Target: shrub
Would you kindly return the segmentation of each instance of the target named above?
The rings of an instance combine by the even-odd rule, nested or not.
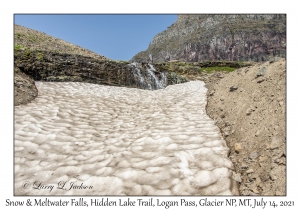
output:
[[[14,48],[16,50],[20,50],[21,48],[21,46],[19,45],[15,45]]]

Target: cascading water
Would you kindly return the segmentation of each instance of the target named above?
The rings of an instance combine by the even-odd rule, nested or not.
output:
[[[167,78],[165,74],[166,73],[160,72],[159,71],[160,77],[161,78],[156,77],[155,72],[157,72],[155,68],[152,66],[154,65],[148,64],[150,68],[151,69],[147,69],[147,72],[149,76],[151,79],[151,83],[152,89],[156,90],[157,89],[162,89],[166,87],[167,85]]]
[[[148,64],[149,68],[142,72],[141,71],[137,63],[132,63],[128,65],[131,67],[132,72],[134,76],[135,81],[138,85],[140,88],[145,89],[153,90],[164,89],[167,85],[167,73],[163,72],[159,72],[150,64]]]
[[[133,75],[134,75],[135,82],[139,85],[140,88],[144,89],[148,89],[148,85],[145,81],[144,78],[144,76],[142,76],[142,75],[139,68],[138,68],[136,63],[129,64],[130,68],[131,67]]]

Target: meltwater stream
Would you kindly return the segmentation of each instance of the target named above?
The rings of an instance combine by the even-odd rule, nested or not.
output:
[[[159,72],[150,64],[148,64],[148,68],[142,73],[141,71],[138,63],[132,63],[127,65],[131,67],[132,72],[134,76],[135,81],[141,89],[156,90],[165,88],[168,84],[167,83],[167,73],[165,72]]]
[[[15,107],[15,162],[14,178],[15,195],[234,195],[238,194],[237,186],[232,177],[233,165],[227,156],[229,150],[218,129],[207,115],[205,110],[206,100],[206,89],[203,82],[194,81],[187,83],[169,86],[164,89],[153,91],[130,88],[105,86],[86,83],[57,83],[35,82],[39,92],[39,96],[29,104]]]

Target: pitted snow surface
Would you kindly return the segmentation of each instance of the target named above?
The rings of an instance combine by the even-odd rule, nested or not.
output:
[[[238,194],[236,183],[231,179],[233,166],[227,156],[228,148],[218,129],[207,115],[205,111],[206,99],[206,89],[203,82],[196,81],[187,83],[170,86],[163,90],[151,91],[138,89],[106,86],[84,83],[55,83],[35,82],[40,94],[32,103],[15,107],[15,195],[234,195]]]

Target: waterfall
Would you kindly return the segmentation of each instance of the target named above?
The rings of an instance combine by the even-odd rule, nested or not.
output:
[[[144,89],[148,89],[148,85],[145,81],[144,78],[141,73],[139,68],[138,68],[136,63],[129,64],[130,68],[131,67],[133,75],[134,75],[135,82],[139,85],[140,88]]]
[[[145,70],[141,70],[138,64],[136,63],[132,63],[127,65],[132,68],[131,69],[131,70],[134,77],[135,81],[141,89],[156,90],[160,89],[164,89],[167,85],[167,73],[163,72],[159,72],[150,64],[147,65],[150,67]]]

